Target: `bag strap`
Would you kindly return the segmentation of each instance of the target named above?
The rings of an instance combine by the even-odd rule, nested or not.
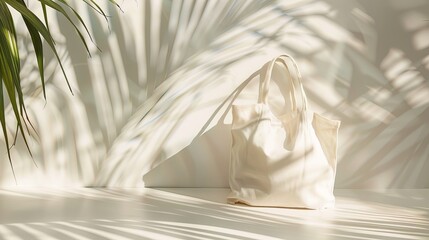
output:
[[[296,91],[299,91],[301,96],[301,102],[302,106],[301,106],[300,110],[307,110],[308,105],[307,102],[307,98],[303,87],[301,74],[295,61],[291,56],[285,54],[277,57],[272,60],[269,64],[266,72],[265,77],[260,79],[259,90],[259,96],[258,103],[263,103],[268,104],[268,97],[271,78],[274,66],[276,62],[281,61],[286,69],[289,76],[290,82],[289,80],[291,100],[292,111],[297,111],[296,100]],[[292,76],[286,60],[286,59],[290,59],[292,62],[296,72],[297,78],[293,77]]]

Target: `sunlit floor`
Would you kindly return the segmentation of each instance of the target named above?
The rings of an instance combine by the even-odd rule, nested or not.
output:
[[[384,191],[350,190],[336,190],[337,202],[336,208],[331,210],[308,210],[273,208],[255,208],[243,206],[233,206],[225,204],[225,199],[228,193],[227,189],[178,188],[174,189],[101,189],[87,188],[62,190],[34,189],[0,189],[0,239],[112,239],[116,240],[129,239],[305,239],[429,239],[429,189],[421,190],[392,190]]]

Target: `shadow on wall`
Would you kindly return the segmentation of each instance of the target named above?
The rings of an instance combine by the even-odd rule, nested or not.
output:
[[[131,115],[139,109],[153,106],[153,101],[163,94],[162,92],[150,99],[157,87],[175,71],[186,62],[193,63],[197,60],[195,56],[212,46],[222,35],[243,19],[270,4],[270,1],[247,2],[243,1],[224,1],[220,2],[208,1],[146,1],[142,4],[135,2],[122,3],[122,8],[128,13],[119,15],[117,9],[112,7],[108,10],[111,17],[111,32],[106,27],[102,18],[83,14],[85,19],[91,22],[90,29],[103,52],[93,51],[93,57],[89,60],[86,53],[76,45],[79,41],[66,21],[59,16],[53,15],[59,20],[53,21],[51,29],[57,36],[58,45],[72,82],[76,96],[72,97],[65,88],[62,76],[52,70],[52,75],[47,86],[49,100],[46,106],[40,94],[40,90],[27,92],[27,105],[39,134],[32,143],[33,154],[40,168],[36,168],[20,142],[13,150],[16,161],[16,170],[19,185],[67,185],[84,186],[93,185],[101,164],[107,157],[113,143],[126,124],[133,121]],[[1,185],[15,185],[10,170],[3,161]],[[45,55],[48,66],[54,65],[52,52]],[[87,5],[76,3],[80,12],[87,13]],[[29,72],[29,79],[32,84],[37,83],[37,78]],[[208,73],[200,71],[201,77]],[[190,69],[196,67],[189,64]],[[9,129],[12,134],[15,129]]]
[[[201,129],[192,140],[190,144],[172,156],[162,156],[163,158],[154,158],[151,165],[155,167],[148,172],[143,174],[143,182],[146,187],[163,187],[167,186],[184,187],[217,187],[221,186],[228,187],[229,165],[229,151],[231,143],[231,126],[230,121],[226,119],[232,105],[243,90],[252,80],[255,81],[260,77],[260,71],[257,71],[244,81],[218,106]],[[192,125],[196,122],[192,120]],[[211,124],[212,127],[207,130]]]
[[[279,44],[278,52],[291,52],[300,59],[304,70],[306,90],[314,107],[343,121],[340,137],[339,165],[337,175],[337,188],[364,187],[375,188],[404,187],[427,187],[429,183],[424,174],[428,166],[428,131],[427,122],[428,101],[423,97],[428,89],[427,72],[427,48],[419,50],[414,36],[407,33],[404,25],[422,24],[423,16],[412,12],[421,5],[403,9],[393,3],[382,3],[356,2],[344,5],[333,1],[306,4],[291,10],[278,5],[269,9],[280,14],[286,19],[276,18],[276,23],[284,28],[276,27],[272,34],[264,33],[265,28],[274,22],[258,20],[265,23],[258,29],[247,29],[253,36],[257,36],[258,41],[273,42]],[[211,130],[205,138],[196,138],[187,148],[177,147],[180,152],[167,162],[160,166],[144,177],[144,181],[155,186],[218,186],[220,176],[226,182],[227,159],[212,157],[220,145],[227,146],[228,140],[213,144],[209,137],[215,134]],[[167,158],[169,154],[164,152],[151,158],[141,157],[136,159],[149,162]],[[380,8],[389,10],[386,16],[379,16],[371,11],[382,12]],[[228,132],[224,125],[216,125],[222,135]],[[211,175],[219,166],[224,169],[221,175]],[[399,30],[389,30],[394,27],[402,29],[404,34],[395,35]],[[397,40],[392,42],[386,38],[385,31],[390,38]],[[384,17],[396,20],[385,22]],[[161,100],[156,104],[169,105]],[[204,92],[199,88],[191,91]],[[216,161],[218,165],[213,164],[211,160]]]
[[[429,37],[428,26],[424,19],[428,18],[429,4],[421,1],[412,1],[409,5],[395,1],[388,3],[361,1],[359,6],[338,6],[339,14],[338,19],[339,27],[353,30],[349,32],[355,40],[360,39],[363,46],[359,48],[345,47],[338,59],[339,66],[333,83],[337,92],[343,100],[334,105],[336,115],[341,116],[347,135],[342,134],[343,146],[340,151],[341,159],[338,172],[347,172],[348,174],[338,174],[338,187],[354,187],[393,188],[397,187],[414,188],[427,188],[429,184],[424,172],[429,169],[429,153],[428,149],[429,139],[429,102],[427,98],[429,91],[428,64],[429,46],[423,38]],[[322,103],[329,104],[314,92],[310,97]],[[351,17],[346,16],[346,12],[351,13],[355,22],[345,21]],[[335,1],[327,1],[334,6]]]
[[[53,183],[61,185],[142,186],[141,175],[153,168],[153,161],[173,158],[149,172],[144,181],[150,185],[165,186],[227,186],[228,141],[219,141],[218,136],[228,134],[228,123],[220,120],[228,105],[221,105],[247,77],[271,58],[285,52],[295,57],[302,70],[307,94],[314,110],[341,120],[339,159],[336,187],[343,188],[410,188],[429,187],[429,180],[423,174],[429,170],[429,99],[429,66],[428,21],[429,3],[420,0],[404,1],[373,2],[365,0],[343,1],[285,1],[227,1],[217,4],[213,1],[146,1],[142,3],[124,3],[125,14],[120,15],[112,8],[111,34],[105,39],[108,30],[100,24],[103,20],[89,16],[92,32],[103,51],[89,60],[83,52],[73,51],[63,57],[73,68],[67,70],[74,74],[76,97],[71,97],[58,75],[53,75],[48,86],[48,102],[47,107],[38,93],[27,104],[41,138],[32,146],[39,169],[34,168],[29,157],[24,155],[21,143],[14,150],[18,181],[24,184],[49,185]],[[61,28],[61,34],[66,38],[59,44],[67,49],[76,49],[70,28]],[[7,185],[14,181],[4,160],[2,164],[1,184]]]

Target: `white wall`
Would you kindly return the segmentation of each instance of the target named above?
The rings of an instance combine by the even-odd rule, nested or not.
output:
[[[235,101],[247,101],[255,97],[255,87],[258,69],[271,58],[282,53],[289,53],[298,61],[304,78],[304,85],[313,109],[330,117],[342,120],[336,188],[428,188],[429,180],[425,174],[429,169],[429,37],[429,2],[424,0],[358,1],[156,1],[149,1],[123,1],[124,14],[111,7],[107,9],[111,17],[110,31],[100,17],[86,14],[88,8],[79,4],[79,10],[86,16],[95,39],[102,52],[97,52],[92,45],[92,59],[88,57],[71,28],[64,19],[53,14],[53,27],[63,61],[71,78],[75,96],[69,93],[51,53],[47,49],[46,58],[49,81],[47,85],[48,101],[44,101],[41,94],[35,66],[31,61],[32,51],[28,46],[28,37],[23,39],[20,55],[27,56],[22,74],[27,101],[27,108],[38,133],[29,141],[37,167],[33,164],[20,139],[13,149],[13,161],[19,186],[144,186],[227,187],[230,135],[228,109],[236,93],[241,92]],[[3,144],[0,177],[0,186],[15,186]],[[10,123],[10,133],[15,131]],[[9,122],[14,123],[9,113]]]

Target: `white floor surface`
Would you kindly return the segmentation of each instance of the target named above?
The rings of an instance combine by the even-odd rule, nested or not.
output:
[[[380,191],[339,189],[335,191],[337,202],[335,210],[311,210],[276,208],[261,208],[227,205],[225,201],[229,189],[174,188],[150,189],[106,189],[86,188],[65,190],[32,188],[28,189],[0,189],[0,239],[111,239],[115,240],[136,239],[251,239],[259,240],[286,239],[429,239],[429,189],[413,190],[386,190]]]

